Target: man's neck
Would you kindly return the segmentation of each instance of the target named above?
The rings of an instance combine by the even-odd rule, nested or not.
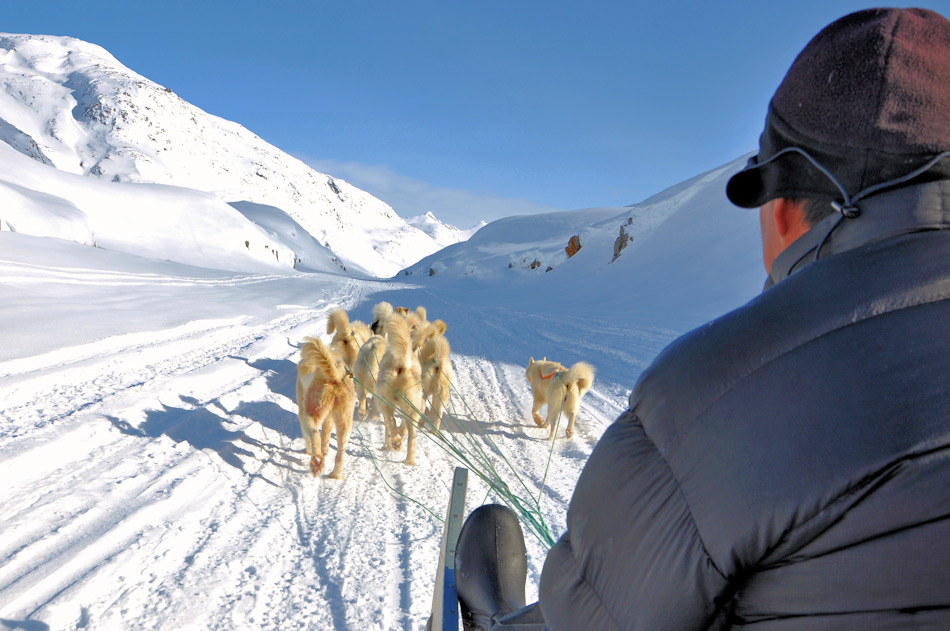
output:
[[[861,214],[854,219],[847,219],[836,213],[822,220],[778,255],[773,262],[766,285],[766,289],[818,259],[904,234],[926,230],[950,229],[950,179],[908,186],[875,195],[858,203]]]

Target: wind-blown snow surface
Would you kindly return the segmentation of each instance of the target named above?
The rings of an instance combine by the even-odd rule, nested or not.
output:
[[[166,184],[215,194],[222,202],[247,202],[280,208],[321,244],[336,253],[348,267],[377,276],[388,276],[439,247],[428,235],[408,225],[387,204],[343,181],[317,172],[237,124],[206,113],[165,88],[128,69],[101,47],[72,38],[36,35],[0,34],[0,140],[27,157],[69,173],[96,177],[106,181]],[[308,251],[296,253],[299,259],[308,256]],[[312,268],[321,265],[305,259]]]
[[[541,511],[555,537],[564,530],[566,508],[579,472],[604,429],[618,416],[639,373],[674,336],[755,296],[762,280],[756,214],[729,207],[722,192],[727,170],[718,170],[634,207],[609,211],[581,211],[531,218],[529,235],[505,229],[506,240],[488,241],[494,225],[522,226],[523,217],[488,225],[465,247],[454,246],[451,265],[471,272],[402,276],[389,281],[358,280],[340,272],[298,273],[267,266],[241,273],[189,266],[61,240],[0,231],[0,325],[5,334],[0,356],[0,559],[0,627],[31,629],[406,629],[423,629],[431,603],[442,524],[423,507],[443,516],[455,461],[427,434],[420,435],[417,467],[407,467],[402,453],[382,452],[383,428],[380,420],[358,421],[346,450],[345,481],[310,477],[294,402],[297,345],[302,336],[323,334],[329,309],[340,306],[366,321],[375,302],[428,307],[429,317],[446,321],[458,383],[445,424],[455,437],[471,436],[489,452],[509,484],[516,475],[500,463],[503,454],[532,494],[538,492],[550,459]],[[530,356],[592,363],[599,373],[582,405],[574,438],[550,443],[529,418],[531,396],[522,370]],[[637,238],[614,263],[599,244],[597,219],[611,233],[629,213]],[[508,268],[506,262],[515,250],[536,253],[557,264],[551,272]],[[545,547],[529,534],[528,597],[535,598]],[[468,508],[496,499],[476,476],[469,477]],[[571,259],[553,261],[552,254],[580,229],[584,247]],[[272,222],[269,229],[283,241],[293,226]],[[270,216],[267,207],[238,207],[238,211]]]

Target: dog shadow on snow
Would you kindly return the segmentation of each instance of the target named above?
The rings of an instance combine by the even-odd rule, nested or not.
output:
[[[525,440],[525,434],[519,431],[520,425],[506,423],[484,422],[464,414],[455,414],[446,410],[443,415],[439,432],[449,435],[462,435],[466,434],[490,437],[502,437],[515,440]],[[427,426],[426,431],[429,431]]]
[[[107,416],[108,420],[120,431],[131,436],[154,438],[166,436],[177,443],[185,443],[196,449],[215,453],[225,463],[250,476],[262,477],[257,472],[261,464],[268,463],[298,473],[308,473],[308,466],[303,455],[291,446],[301,437],[298,416],[272,401],[243,401],[230,410],[218,399],[203,403],[191,397],[178,395],[185,407],[177,407],[163,404],[161,409],[146,410],[146,419],[136,426],[123,419]],[[261,359],[250,361],[238,357],[250,366],[263,372],[270,391],[295,400],[296,363],[288,360]],[[275,432],[278,436],[271,440],[254,438],[231,420],[238,415],[261,426],[264,437]],[[219,414],[209,408],[218,408]],[[264,478],[268,483],[276,484]]]
[[[229,419],[221,417],[204,407],[190,409],[170,406],[162,404],[162,408],[147,410],[145,420],[137,426],[125,420],[110,416],[105,416],[119,431],[130,436],[155,439],[165,435],[176,443],[184,443],[197,450],[215,453],[225,463],[252,477],[260,477],[271,485],[276,483],[261,476],[256,470],[259,466],[248,468],[248,464],[262,463],[261,452],[267,454],[266,460],[280,467],[305,470],[304,461],[289,454],[285,448],[256,439],[240,429],[228,429]]]

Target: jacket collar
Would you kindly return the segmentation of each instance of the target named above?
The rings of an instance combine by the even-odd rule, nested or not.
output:
[[[860,201],[857,205],[861,214],[854,218],[846,218],[838,213],[834,213],[817,224],[788,247],[775,259],[765,285],[766,289],[817,260],[843,252],[904,234],[928,230],[950,229],[950,179],[902,187],[875,195]]]

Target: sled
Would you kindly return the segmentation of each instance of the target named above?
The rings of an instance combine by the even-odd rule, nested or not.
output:
[[[441,540],[439,559],[433,596],[431,615],[426,626],[426,631],[459,631],[459,605],[455,577],[455,554],[464,514],[468,469],[461,467],[456,467]]]

